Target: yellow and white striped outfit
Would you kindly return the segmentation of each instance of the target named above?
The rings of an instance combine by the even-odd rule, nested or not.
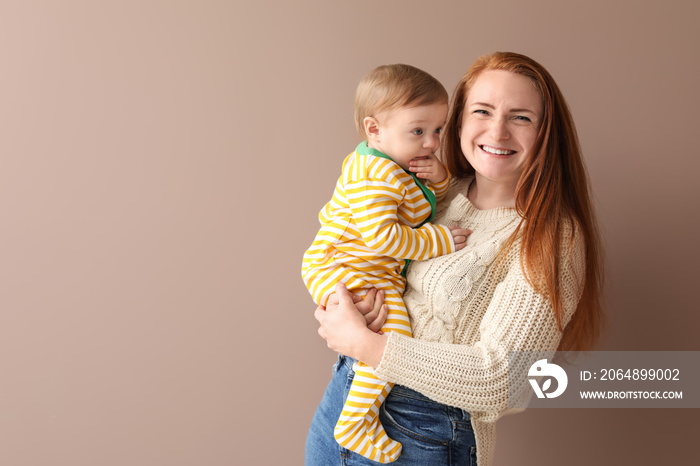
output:
[[[367,147],[364,141],[343,162],[342,174],[338,181],[332,198],[318,214],[322,226],[313,243],[303,256],[302,277],[316,303],[325,305],[336,284],[342,281],[351,292],[362,295],[373,287],[385,291],[385,302],[389,307],[388,317],[382,331],[394,331],[407,336],[412,336],[409,318],[402,297],[406,283],[402,273],[409,260],[425,260],[456,251],[454,241],[448,227],[429,223],[434,214],[435,203],[444,197],[449,183],[447,179],[441,183],[426,187],[417,178],[379,151]],[[388,463],[398,459],[402,445],[388,437],[378,418],[379,408],[394,385],[377,378],[371,367],[357,362],[353,382],[335,431],[335,438],[341,446],[381,463]]]

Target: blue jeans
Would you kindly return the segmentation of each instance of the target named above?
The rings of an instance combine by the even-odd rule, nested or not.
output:
[[[460,409],[435,402],[417,392],[396,384],[380,409],[380,419],[389,437],[402,443],[403,449],[400,458],[391,464],[397,466],[447,466],[451,465],[476,466],[475,438],[468,413]],[[333,377],[315,414],[307,437],[305,466],[360,465],[375,465],[380,464],[339,446],[333,435],[334,427],[340,414],[354,376],[352,368],[353,359],[340,355],[337,362],[333,367]]]

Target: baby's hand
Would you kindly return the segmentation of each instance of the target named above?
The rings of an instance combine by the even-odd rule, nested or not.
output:
[[[409,161],[409,170],[414,173],[419,178],[426,179],[432,183],[436,184],[444,181],[448,176],[446,168],[443,165],[434,154],[433,155],[417,157]]]
[[[466,246],[466,242],[467,238],[472,232],[471,230],[454,227],[448,227],[454,239],[455,244],[456,248],[456,252],[462,249]]]

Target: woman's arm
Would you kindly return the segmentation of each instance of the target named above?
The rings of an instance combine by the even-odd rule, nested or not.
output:
[[[434,343],[392,334],[388,339],[384,354],[376,370],[377,375],[386,380],[412,388],[439,402],[474,412],[482,412],[484,419],[494,420],[507,408],[514,394],[526,393],[530,389],[527,377],[529,357],[512,357],[531,354],[535,352],[553,353],[557,348],[562,334],[556,321],[550,300],[534,290],[523,274],[518,260],[515,260],[503,281],[497,285],[480,323],[478,340],[470,345]],[[581,294],[584,277],[585,251],[582,235],[578,234],[572,245],[565,238],[562,250],[561,287],[565,318],[562,324],[566,325],[576,309]]]
[[[384,352],[387,336],[378,332],[386,319],[388,308],[383,302],[384,295],[382,291],[377,292],[377,296],[368,301],[357,303],[344,285],[340,283],[335,286],[335,292],[329,300],[327,307],[319,306],[315,312],[315,318],[319,321],[320,325],[318,332],[320,336],[326,340],[329,348],[339,353],[359,360],[373,367],[377,366]]]
[[[512,374],[526,373],[528,368],[509,367],[509,353],[520,351],[556,351],[561,335],[549,300],[535,291],[522,274],[517,260],[503,282],[498,285],[480,325],[480,337],[473,345],[448,344],[428,342],[392,333],[381,340],[370,336],[367,330],[361,328],[361,316],[353,310],[352,301],[345,296],[337,308],[331,308],[320,320],[322,327],[319,331],[331,348],[338,348],[376,368],[377,375],[388,381],[412,388],[437,401],[473,412],[491,413],[485,417],[494,419],[508,407],[509,392],[515,382],[527,388],[526,376],[513,381]],[[584,274],[582,269],[584,247],[578,234],[574,246],[564,251],[562,273],[562,294],[565,298],[566,317],[567,321],[573,313],[579,298]],[[342,328],[354,314],[358,315],[357,324]]]

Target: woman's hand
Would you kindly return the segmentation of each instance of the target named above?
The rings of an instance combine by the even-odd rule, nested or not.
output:
[[[350,294],[357,310],[364,316],[367,327],[373,331],[382,334],[381,329],[385,323],[388,311],[387,306],[383,305],[385,295],[383,290],[378,290],[374,287],[363,297],[353,293]],[[326,308],[330,307],[334,308],[339,305],[339,298],[336,293],[332,293],[328,298]]]
[[[376,312],[377,318],[370,317],[373,326],[378,319],[382,324],[386,318],[387,309],[382,301],[373,296],[372,309],[364,315],[358,309],[359,303],[355,303],[351,294],[347,290],[343,284],[337,284],[335,290],[337,305],[329,299],[326,308],[319,306],[314,315],[320,325],[318,332],[321,337],[325,339],[329,348],[339,353],[362,361],[374,367],[378,365],[384,352],[387,336],[379,334],[369,327],[365,315]],[[370,304],[366,301],[364,305]]]

